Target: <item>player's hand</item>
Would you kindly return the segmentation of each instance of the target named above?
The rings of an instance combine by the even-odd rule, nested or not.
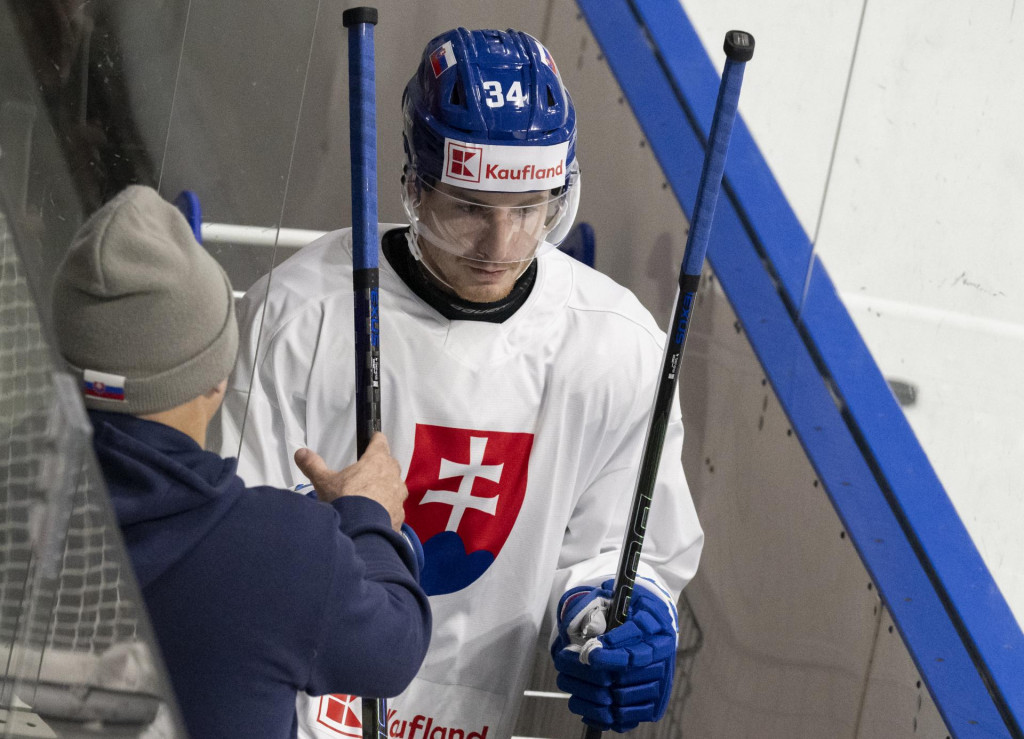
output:
[[[571,589],[562,596],[558,609],[558,636],[550,649],[558,674],[557,686],[571,695],[568,706],[572,712],[582,716],[584,723],[602,730],[627,731],[646,721],[656,721],[663,716],[669,700],[674,670],[677,636],[676,619],[672,608],[656,595],[638,584],[634,587],[626,623],[605,633],[605,612],[611,600],[613,581],[607,580],[601,588],[581,587]]]
[[[294,459],[301,472],[309,479],[317,493],[318,500],[330,502],[344,496],[356,495],[370,498],[382,504],[390,515],[392,527],[398,532],[404,520],[403,504],[408,494],[406,486],[401,476],[400,464],[391,456],[386,436],[378,432],[373,435],[365,451],[357,462],[339,471],[331,470],[320,455],[310,449],[304,448],[295,452]]]

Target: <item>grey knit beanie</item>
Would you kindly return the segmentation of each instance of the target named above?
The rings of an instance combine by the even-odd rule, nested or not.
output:
[[[57,272],[53,288],[53,316],[60,352],[81,381],[87,408],[141,415],[171,409],[205,393],[227,377],[234,363],[238,345],[238,331],[230,281],[215,259],[197,242],[184,216],[151,188],[131,185],[98,210],[81,226]]]

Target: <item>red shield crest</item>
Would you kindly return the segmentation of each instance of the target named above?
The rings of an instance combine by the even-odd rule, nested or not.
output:
[[[422,578],[427,593],[451,592],[469,584],[482,574],[502,549],[516,521],[524,499],[528,475],[528,466],[533,434],[472,430],[417,424],[413,452],[406,481],[409,492],[405,505],[406,520],[423,543],[427,562]]]

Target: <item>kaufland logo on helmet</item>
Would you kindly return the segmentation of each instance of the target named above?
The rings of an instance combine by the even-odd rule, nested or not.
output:
[[[448,184],[470,189],[501,192],[522,192],[558,188],[565,184],[568,142],[547,146],[507,146],[469,143],[446,139],[444,165],[441,180]]]
[[[530,182],[553,177],[559,178],[564,177],[564,161],[560,160],[555,166],[548,168],[538,168],[532,164],[509,168],[494,164],[487,164],[485,170],[487,178],[496,181],[512,181],[521,180]]]

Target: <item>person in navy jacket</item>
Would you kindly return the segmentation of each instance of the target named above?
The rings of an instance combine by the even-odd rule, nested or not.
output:
[[[80,229],[57,273],[53,293],[53,315],[60,353],[80,381],[94,432],[94,447],[187,729],[193,737],[296,737],[295,693],[391,697],[401,692],[416,674],[430,642],[431,616],[428,600],[418,582],[421,552],[414,533],[403,525],[406,488],[385,437],[377,433],[358,463],[339,471],[330,470],[317,453],[303,447],[294,457],[320,500],[271,487],[247,487],[236,473],[237,461],[204,450],[207,427],[219,407],[237,350],[238,333],[230,281],[215,260],[198,244],[183,216],[149,187],[130,186],[93,214]]]

